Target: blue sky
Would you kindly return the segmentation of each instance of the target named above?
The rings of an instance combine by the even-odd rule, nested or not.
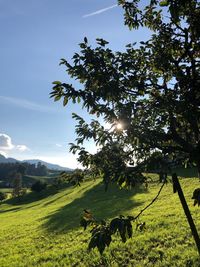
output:
[[[123,12],[115,0],[5,0],[0,0],[0,31],[1,35],[0,52],[0,152],[8,157],[14,157],[18,159],[39,159],[73,168],[77,166],[76,157],[68,152],[68,143],[75,140],[74,129],[75,123],[71,118],[71,113],[75,112],[87,118],[87,114],[79,105],[70,105],[64,109],[61,102],[54,102],[49,97],[53,80],[69,81],[64,68],[58,65],[61,57],[69,60],[78,49],[78,45],[86,35],[90,44],[95,44],[95,38],[104,38],[110,42],[110,48],[117,50],[123,50],[126,44],[146,38],[147,33],[145,30],[133,32],[123,25]],[[93,144],[88,143],[88,148],[91,152],[96,150]]]

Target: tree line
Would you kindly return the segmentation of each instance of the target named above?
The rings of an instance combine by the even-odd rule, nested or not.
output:
[[[45,176],[48,174],[48,170],[47,167],[39,162],[37,163],[39,164],[20,163],[1,163],[0,166],[0,180],[10,183],[12,180],[15,173],[21,173],[22,177],[24,175],[41,176]]]

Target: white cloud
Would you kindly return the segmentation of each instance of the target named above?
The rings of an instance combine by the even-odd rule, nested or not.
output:
[[[3,151],[0,150],[0,155],[2,155],[7,158],[7,154]]]
[[[59,149],[60,147],[61,149],[62,145],[57,143],[56,145]]]
[[[16,148],[18,150],[21,152],[27,151],[30,150],[26,145],[17,145]]]
[[[31,110],[43,112],[54,112],[55,110],[54,108],[43,105],[38,104],[27,100],[25,99],[16,98],[12,97],[2,96],[0,94],[0,102],[11,104],[19,107]]]
[[[12,141],[10,137],[11,136],[9,136],[6,134],[0,133],[0,149],[3,150],[10,150],[14,148],[14,144],[13,146]]]
[[[93,12],[82,16],[84,17],[82,18],[86,18],[91,16],[98,15],[109,10],[114,8],[118,6],[117,4],[111,6],[98,10]]]
[[[29,148],[25,145],[14,145],[12,142],[12,140],[10,136],[6,134],[2,133],[0,133],[0,154],[7,156],[6,155],[6,151],[11,151],[16,150],[22,152],[29,150]]]

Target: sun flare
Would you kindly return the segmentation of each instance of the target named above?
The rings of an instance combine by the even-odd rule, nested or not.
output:
[[[117,123],[116,126],[117,131],[118,130],[122,130],[123,129],[123,125],[121,123]]]

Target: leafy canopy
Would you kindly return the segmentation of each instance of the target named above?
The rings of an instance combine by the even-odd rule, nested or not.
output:
[[[77,121],[76,131],[77,135],[76,144],[72,144],[71,150],[78,153],[80,161],[86,166],[94,166],[96,158],[100,155],[105,167],[109,161],[116,173],[136,159],[139,163],[155,150],[159,150],[175,159],[181,154],[183,158],[189,160],[200,168],[200,67],[200,29],[199,25],[200,13],[200,3],[196,0],[172,0],[160,1],[156,0],[146,1],[148,4],[145,8],[141,8],[141,0],[129,1],[119,0],[118,4],[124,9],[124,23],[132,30],[145,26],[152,32],[149,41],[142,41],[138,44],[127,44],[125,52],[115,52],[108,48],[108,41],[98,38],[95,49],[89,44],[86,37],[80,45],[80,52],[74,54],[71,62],[61,58],[60,64],[64,66],[69,76],[82,84],[81,88],[74,87],[72,84],[56,81],[50,96],[56,101],[62,99],[64,107],[70,101],[81,104],[91,115],[100,116],[111,125],[109,130],[105,129],[98,120],[92,120],[90,124],[86,123],[83,118],[75,114],[73,116]],[[102,149],[97,156],[90,155],[83,146],[84,140],[93,139]],[[115,149],[120,150],[118,159],[112,160]],[[119,122],[124,128],[120,130],[115,127]]]

